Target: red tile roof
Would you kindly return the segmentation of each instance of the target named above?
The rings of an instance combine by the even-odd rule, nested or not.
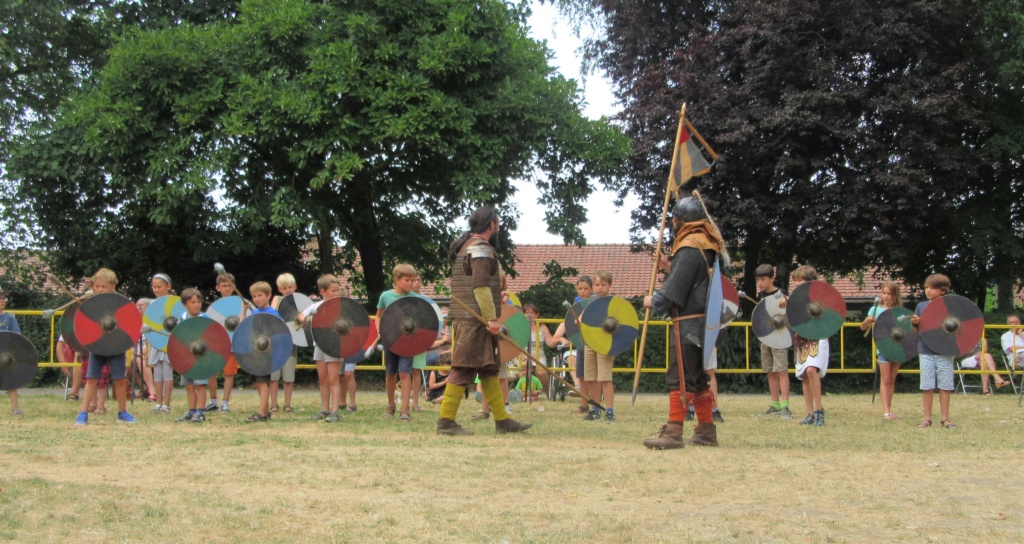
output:
[[[518,293],[547,280],[543,273],[544,267],[548,262],[555,261],[563,268],[574,268],[582,275],[593,276],[598,270],[607,270],[612,273],[613,283],[612,293],[625,297],[633,297],[647,295],[653,263],[649,253],[634,253],[628,244],[594,244],[581,247],[560,245],[517,245],[515,252],[517,277],[509,279],[509,289],[513,292]],[[567,280],[573,284],[575,276]],[[656,286],[661,284],[660,274]]]

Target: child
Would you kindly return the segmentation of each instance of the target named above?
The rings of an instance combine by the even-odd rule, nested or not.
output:
[[[83,374],[81,360],[78,353],[73,350],[64,340],[62,335],[58,337],[55,349],[58,362],[63,363],[76,363],[70,370],[66,367],[62,368],[62,372],[67,376],[70,375],[72,382],[70,390],[66,400],[71,401],[75,401],[80,400],[79,393],[81,389],[83,379]]]
[[[424,352],[413,357],[413,367],[411,388],[413,393],[412,406],[412,411],[421,411],[419,404],[422,389],[423,373],[426,368],[428,353]],[[422,277],[417,274],[412,285],[412,292],[420,296],[429,302],[433,303],[432,299],[421,294],[422,284]],[[438,345],[436,341],[431,347],[431,349]]]
[[[612,381],[612,368],[614,361],[614,357],[609,355],[599,355],[588,346],[584,351],[585,366],[584,379],[584,392],[594,400],[599,402],[603,393],[606,409],[605,420],[610,423],[616,421],[614,410],[614,385]],[[612,277],[610,271],[602,270],[595,273],[593,284],[594,293],[591,298],[591,302],[597,298],[611,295]],[[601,419],[601,414],[599,409],[595,407],[582,419],[586,421],[595,421]]]
[[[294,413],[291,403],[296,371],[298,346],[293,345],[292,354],[281,369],[273,373],[270,377],[270,396],[272,400],[271,411],[276,411],[278,406],[279,380],[284,379],[284,413]],[[289,273],[283,273],[277,277],[276,284],[281,295],[273,298],[271,305],[274,310],[278,310],[282,298],[295,293],[297,288],[295,277]],[[229,394],[227,378],[225,374],[225,399]]]
[[[327,422],[337,422],[339,418],[338,411],[341,397],[340,378],[340,370],[343,363],[341,359],[330,357],[321,350],[319,346],[314,346],[314,359],[317,369],[321,402],[321,411],[311,419]],[[324,300],[341,297],[341,287],[339,279],[335,275],[327,274],[318,278],[317,283],[322,300],[312,305],[299,315],[299,324],[304,324],[317,310]]]
[[[888,420],[897,419],[891,410],[891,406],[896,378],[900,367],[900,363],[887,361],[882,353],[878,350],[877,359],[880,375],[880,394],[883,411],[883,418]],[[882,285],[878,300],[881,304],[872,306],[868,311],[868,315],[864,320],[861,326],[861,330],[869,330],[880,314],[889,309],[901,307],[902,303],[899,283],[890,281]]]
[[[924,419],[918,426],[923,428],[930,427],[932,423],[933,394],[935,389],[939,389],[941,424],[944,428],[953,428],[957,426],[949,420],[950,397],[954,387],[954,367],[952,357],[935,354],[922,340],[918,344],[920,367],[920,388],[923,392],[922,396]],[[911,324],[917,329],[920,323],[920,317],[931,301],[946,294],[950,288],[950,281],[948,277],[942,274],[932,274],[925,279],[925,295],[927,300],[919,303],[915,309],[915,315],[911,317]]]
[[[437,370],[432,371],[429,377],[428,383],[427,400],[434,404],[440,404],[443,398],[445,387],[447,384],[450,373],[450,366],[444,366]],[[450,364],[450,353],[446,355],[442,355],[440,360],[446,364]]]
[[[84,392],[82,396],[80,411],[75,420],[75,425],[86,425],[88,421],[88,406],[95,398],[97,387],[97,383],[102,373],[103,366],[109,365],[118,406],[117,421],[132,425],[137,421],[126,409],[127,405],[126,374],[126,358],[125,353],[111,356],[101,356],[90,352]],[[91,278],[91,287],[94,294],[114,293],[117,283],[117,275],[112,271],[102,267]]]
[[[233,381],[238,372],[238,365],[236,359],[232,353],[227,362],[223,371],[224,379],[224,392],[223,399],[219,409],[224,412],[230,412],[229,403],[230,397],[233,387]],[[221,298],[232,296],[236,290],[235,278],[232,274],[224,272],[218,275],[215,288]],[[219,374],[209,378],[210,401],[204,407],[204,411],[217,411],[218,405],[217,389]]]
[[[189,408],[188,412],[175,421],[179,422],[201,423],[205,421],[207,384],[208,379],[193,379],[182,375],[180,383],[186,387]],[[200,291],[195,288],[189,288],[182,291],[181,300],[186,309],[180,320],[182,321],[195,317],[209,317],[201,311],[204,300]]]
[[[515,389],[521,394],[517,395],[522,399],[523,402],[531,401],[535,402],[539,400],[540,392],[545,389],[539,378],[531,372],[524,372],[524,374],[515,385]],[[526,393],[528,382],[530,387],[530,394],[528,398]],[[526,366],[530,366],[528,362]],[[530,374],[528,379],[527,374]]]
[[[790,393],[790,383],[788,371],[788,348],[776,349],[761,344],[761,359],[763,371],[767,373],[771,400],[771,404],[765,415],[778,415],[785,419],[792,418],[789,399]],[[780,293],[775,281],[775,268],[769,264],[761,264],[755,270],[755,279],[758,292],[756,297],[759,302],[770,296],[788,296],[784,291]]]
[[[576,346],[574,361],[576,369],[574,374],[572,375],[577,389],[587,394],[584,384],[584,372],[585,368],[584,351],[584,345]],[[589,299],[593,291],[593,280],[588,276],[583,275],[578,278],[576,284],[577,297],[574,299],[574,303],[584,299]],[[589,414],[589,406],[585,398],[580,397],[580,405],[572,412],[575,414]],[[552,337],[552,341],[559,341],[565,337],[565,324],[561,323]]]
[[[407,422],[411,420],[409,405],[411,400],[411,376],[413,372],[413,359],[408,357],[401,357],[385,348],[386,389],[388,398],[387,416],[392,418],[396,410],[395,397],[396,382],[401,381],[402,399],[400,421]],[[399,299],[410,296],[418,296],[412,291],[415,280],[420,274],[410,265],[402,263],[394,267],[393,274],[394,288],[381,294],[378,305],[375,322],[379,328],[380,320],[384,311],[390,304]]]
[[[21,335],[20,326],[14,316],[5,312],[8,300],[8,293],[4,291],[0,286],[0,332],[10,331]],[[22,416],[23,412],[18,405],[18,398],[17,389],[7,391],[11,404],[13,416]]]
[[[149,343],[143,334],[133,348],[133,356],[132,360],[136,370],[136,384],[131,384],[134,386],[140,384],[139,379],[144,387],[142,394],[148,402],[156,401],[156,397],[154,392],[155,388],[153,380],[152,368],[148,364],[147,357],[148,353]],[[136,301],[136,306],[141,314],[145,314],[151,301],[149,298],[141,298]]]
[[[160,350],[150,345],[147,351],[147,364],[151,369],[153,377],[155,400],[157,405],[152,409],[153,413],[171,414],[171,398],[173,390],[173,371],[166,352]],[[172,294],[172,283],[169,275],[158,273],[151,278],[151,289],[155,297],[158,298]]]
[[[246,421],[250,423],[270,421],[271,415],[269,410],[270,388],[271,376],[266,375],[262,376],[253,376],[253,382],[258,391],[260,402],[258,412],[249,417]],[[279,312],[271,306],[272,289],[269,283],[261,281],[253,284],[250,288],[251,299],[256,308],[253,313],[268,313],[280,318]]]
[[[824,410],[822,405],[821,378],[826,375],[829,359],[829,339],[807,340],[794,335],[794,345],[796,349],[796,377],[802,381],[802,387],[807,415],[799,424],[803,425],[824,426]],[[801,266],[794,271],[792,277],[794,288],[805,282],[817,280],[816,269],[812,266]]]

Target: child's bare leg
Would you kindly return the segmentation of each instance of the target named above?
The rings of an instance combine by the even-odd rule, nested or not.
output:
[[[809,377],[805,375],[802,381],[802,390],[805,403],[805,407],[808,414],[812,414],[814,410],[813,406],[813,402],[810,383],[809,382]]]
[[[326,364],[327,372],[329,376],[330,382],[329,381],[331,398],[330,405],[330,412],[337,412],[341,399],[340,372],[342,361],[333,361]]]
[[[821,377],[818,369],[813,367],[808,370],[809,383],[811,390],[811,396],[812,404],[815,410],[822,410],[823,408],[821,393]]]
[[[284,404],[289,407],[291,406],[291,402],[294,383],[292,382],[284,382]],[[275,403],[276,401],[276,395],[275,397]]]
[[[770,393],[770,397],[773,404],[779,402],[780,388],[780,380],[778,372],[768,372],[768,381]]]
[[[72,373],[72,382],[70,394],[73,395],[79,395],[83,384],[83,372],[80,364],[71,369]]]
[[[269,384],[269,396],[273,401],[273,406],[278,406],[278,393],[280,388],[278,380],[272,380]],[[286,401],[286,406],[289,403]]]
[[[171,398],[173,391],[173,380],[167,380],[169,381],[162,382],[163,402],[161,403],[169,408],[171,403]]]
[[[211,400],[216,404],[217,398],[218,376],[212,376],[208,381],[208,386],[203,387],[203,391],[202,404],[199,408],[204,408],[206,405],[206,392],[208,388]]]
[[[419,399],[422,386],[422,371],[414,368],[411,377],[411,394],[413,395],[412,404],[415,408],[419,408]]]
[[[96,379],[85,379],[84,392],[81,396],[81,401],[80,412],[87,412],[90,404],[95,401],[96,392],[98,380]]]
[[[610,381],[605,382],[599,382],[605,401],[604,405],[606,409],[614,408],[614,383]]]
[[[264,382],[257,382],[256,386],[259,394],[260,402],[258,414],[265,417],[269,411],[270,388],[268,383]]]
[[[922,392],[922,405],[924,417],[925,421],[930,421],[932,418],[933,390],[927,390]]]
[[[231,393],[233,389],[233,384],[235,376],[225,376],[223,390],[222,401],[226,403],[230,401]]]
[[[790,379],[788,371],[778,372],[779,378],[779,395],[782,401],[788,401],[790,397]]]
[[[949,412],[950,406],[951,392],[946,390],[940,390],[939,392],[940,410],[941,420],[945,421],[949,421]]]
[[[189,385],[186,385],[186,391],[188,400],[188,404],[189,410],[196,410],[197,398],[196,386],[193,384]]]
[[[397,374],[386,374],[386,381],[387,401],[389,409],[393,409],[396,405],[395,400],[395,391],[397,384],[398,378]]]
[[[717,379],[714,370],[705,371],[709,377],[710,383],[710,389],[712,392],[712,409],[717,409],[718,407],[717,401],[718,391]]]
[[[17,390],[8,390],[7,394],[10,400],[12,412],[19,410],[18,401],[18,394]]]
[[[204,409],[206,405],[207,397],[207,386],[203,385],[196,385],[195,389],[197,397],[197,409]]]
[[[399,373],[399,377],[401,385],[402,395],[401,412],[405,413],[409,412],[411,400],[412,390],[411,384],[412,380],[412,376],[408,373]]]
[[[122,379],[118,380],[114,380],[114,394],[117,401],[119,412],[125,412],[127,407],[127,388],[128,384],[126,379]]]
[[[149,392],[149,394],[155,396],[155,384],[153,374],[153,368],[144,363],[139,364],[142,368],[143,380]]]
[[[330,377],[328,376],[327,365],[326,361],[316,361],[321,401],[321,411],[329,412],[330,404]]]

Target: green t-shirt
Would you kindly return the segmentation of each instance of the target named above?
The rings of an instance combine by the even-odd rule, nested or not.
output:
[[[537,376],[532,376],[532,392],[539,392],[543,389],[543,385]],[[527,383],[525,377],[519,379],[519,380],[515,386],[515,388],[521,391],[525,392]]]

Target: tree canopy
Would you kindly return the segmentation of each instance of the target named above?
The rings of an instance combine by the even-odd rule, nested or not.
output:
[[[1011,284],[1024,260],[1024,239],[1015,219],[1020,218],[1024,115],[1024,81],[1021,63],[1024,40],[1024,7],[1007,0],[891,3],[865,0],[815,1],[555,0],[564,10],[597,24],[603,32],[587,44],[588,62],[607,71],[624,106],[620,119],[634,146],[622,191],[662,195],[671,157],[677,110],[686,101],[688,116],[722,157],[711,174],[695,180],[746,267],[747,290],[753,286],[753,268],[762,262],[815,264],[824,272],[849,273],[880,266],[917,285],[930,272],[947,272],[958,290],[978,299],[992,283]],[[648,198],[634,216],[635,241],[641,243],[660,217],[660,201]]]
[[[357,282],[373,298],[389,283],[384,271],[396,262],[412,262],[430,280],[445,272],[444,248],[473,207],[487,203],[513,213],[513,179],[534,178],[548,207],[549,230],[576,244],[582,242],[583,203],[595,178],[611,184],[629,146],[621,134],[605,120],[591,121],[581,115],[579,89],[548,66],[546,47],[525,35],[526,6],[502,2],[367,0],[320,2],[308,0],[248,0],[236,3],[193,2],[193,19],[168,11],[126,29],[80,92],[68,95],[50,122],[33,124],[18,144],[9,163],[9,175],[18,181],[17,200],[27,203],[64,271],[85,273],[98,262],[137,275],[183,263],[186,275],[233,256],[241,267],[258,267],[267,262],[299,263],[302,243],[315,237],[320,272],[362,269]],[[114,247],[140,247],[141,255],[120,255]]]

